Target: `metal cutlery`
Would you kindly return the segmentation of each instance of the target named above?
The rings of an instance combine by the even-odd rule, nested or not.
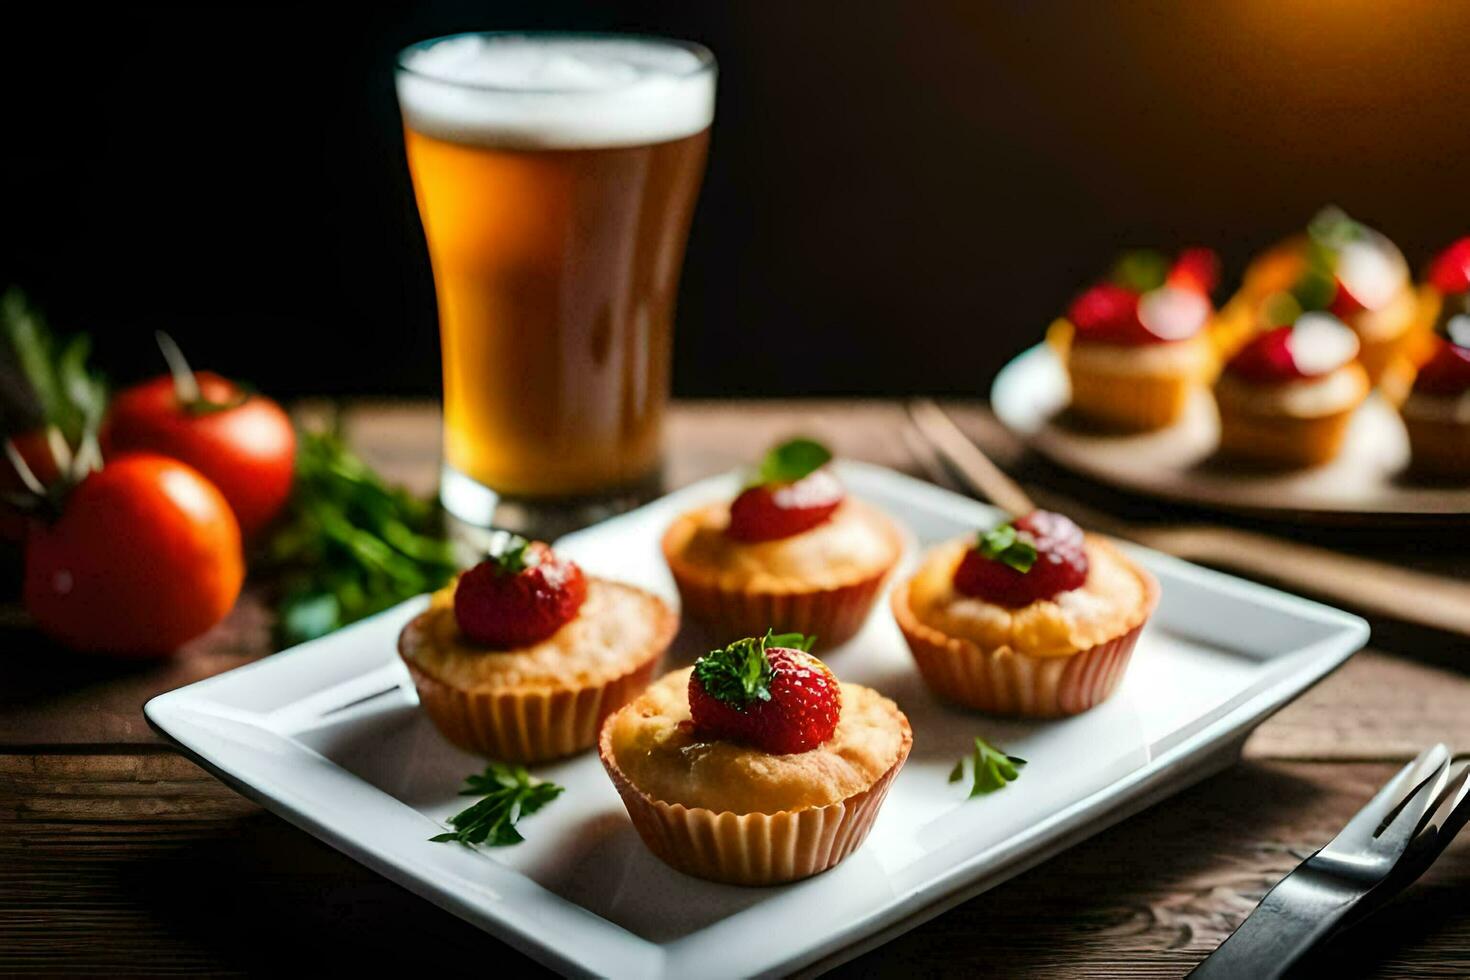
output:
[[[1335,838],[1307,859],[1272,888],[1246,920],[1189,976],[1206,980],[1241,977],[1268,978],[1281,977],[1322,941],[1363,919],[1419,877],[1470,818],[1470,766],[1462,766],[1451,778],[1449,751],[1439,743],[1405,766],[1360,810]]]

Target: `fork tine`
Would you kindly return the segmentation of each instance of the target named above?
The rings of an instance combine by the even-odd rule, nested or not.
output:
[[[1407,797],[1406,790],[1415,774],[1425,768],[1433,761],[1441,766],[1450,753],[1442,742],[1423,750],[1418,757],[1401,768],[1349,822],[1330,844],[1329,848],[1348,846],[1357,847],[1367,844],[1375,835],[1388,814]]]
[[[1416,835],[1430,829],[1438,831],[1446,828],[1470,790],[1470,764],[1463,764],[1437,797],[1433,805],[1416,830]],[[1463,813],[1457,817],[1462,824],[1465,818]]]
[[[1432,811],[1438,801],[1448,775],[1449,759],[1444,757],[1433,771],[1416,785],[1413,790],[1404,800],[1382,823],[1375,834],[1375,848],[1392,852],[1402,852],[1419,829],[1426,814]]]

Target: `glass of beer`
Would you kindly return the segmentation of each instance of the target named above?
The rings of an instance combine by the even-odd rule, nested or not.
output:
[[[702,46],[663,39],[621,35],[472,33],[431,40],[407,48],[399,55],[396,82],[410,169],[433,272],[442,341],[444,402],[442,502],[451,515],[472,526],[535,523],[535,510],[630,498],[657,483],[661,461],[661,428],[668,397],[674,303],[691,217],[704,169],[715,92],[716,61]],[[504,501],[516,504],[532,517],[505,519]]]

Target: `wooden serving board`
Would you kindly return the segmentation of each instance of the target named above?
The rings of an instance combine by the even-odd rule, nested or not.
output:
[[[1041,344],[1019,355],[998,374],[991,391],[992,408],[1003,424],[1041,454],[1068,469],[1117,488],[1162,499],[1259,515],[1330,521],[1371,515],[1383,521],[1441,522],[1470,514],[1470,487],[1418,482],[1408,473],[1409,451],[1407,435],[1395,409],[1374,394],[1354,416],[1341,456],[1323,467],[1294,471],[1267,471],[1217,457],[1218,420],[1211,396],[1201,391],[1179,424],[1158,432],[1122,435],[1089,430],[1068,418],[1069,389],[1064,367],[1049,346]]]

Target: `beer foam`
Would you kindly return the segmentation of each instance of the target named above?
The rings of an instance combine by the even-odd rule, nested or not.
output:
[[[467,34],[430,41],[407,49],[400,57],[396,81],[399,101],[406,125],[424,135],[457,142],[496,147],[545,148],[597,148],[651,144],[689,136],[708,127],[713,115],[715,68],[707,51],[696,46],[639,37],[559,35]]]

